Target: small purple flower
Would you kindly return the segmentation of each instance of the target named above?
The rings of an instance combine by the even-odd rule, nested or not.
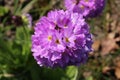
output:
[[[83,15],[85,17],[94,17],[99,15],[102,11],[105,5],[105,0],[67,0],[63,1],[65,2],[65,7],[68,8],[66,9],[75,13],[79,13]]]
[[[29,29],[30,28],[32,27],[32,16],[29,14],[24,13],[23,15],[22,13],[22,16],[23,22],[27,24]]]
[[[83,18],[83,17],[81,14],[69,12],[70,11],[65,11],[65,12],[62,10],[56,10],[48,13],[47,17],[45,16],[43,17],[36,23],[34,35],[32,35],[32,49],[33,55],[35,59],[40,66],[50,67],[54,68],[55,67],[65,67],[69,65],[79,65],[85,63],[88,58],[88,53],[92,50],[91,46],[92,44],[92,40],[91,35],[89,31],[89,27],[88,25]]]
[[[90,11],[88,15],[88,17],[95,17],[99,15],[100,15],[100,12],[101,14],[105,6],[106,0],[95,0],[95,5],[93,6],[96,6],[92,9]]]

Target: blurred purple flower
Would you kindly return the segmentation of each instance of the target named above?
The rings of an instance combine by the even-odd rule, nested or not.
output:
[[[90,10],[89,15],[88,13],[88,17],[95,17],[99,15],[101,13],[102,13],[103,10],[105,6],[106,2],[106,0],[95,0],[94,8]]]
[[[88,25],[83,18],[84,17],[80,14],[76,13],[72,13],[68,11],[59,10],[55,10],[48,13],[47,17],[45,16],[43,17],[36,23],[34,35],[32,35],[32,49],[33,55],[35,59],[40,66],[53,67],[51,68],[58,67],[65,67],[69,65],[78,65],[85,63],[88,58],[88,53],[93,49],[91,48],[92,42],[91,35],[89,31],[89,27]]]
[[[23,22],[27,24],[29,29],[30,28],[32,27],[32,18],[30,14],[23,14],[22,16]]]
[[[64,3],[65,1],[65,6],[67,9],[68,10],[73,12],[82,14],[84,17],[95,17],[99,15],[102,11],[105,5],[105,0],[65,0]]]

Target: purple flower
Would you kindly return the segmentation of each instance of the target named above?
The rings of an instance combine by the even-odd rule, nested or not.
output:
[[[91,35],[89,31],[89,27],[88,25],[83,18],[83,17],[81,14],[69,12],[70,11],[65,11],[65,12],[62,10],[56,10],[48,13],[47,17],[45,16],[43,17],[36,23],[34,35],[32,35],[32,49],[33,55],[35,59],[40,66],[52,67],[65,67],[69,65],[79,65],[85,63],[88,58],[88,53],[93,49],[91,48],[92,42]]]
[[[29,14],[24,13],[23,15],[22,13],[22,16],[23,22],[27,24],[28,26],[28,28],[32,28],[32,16]]]
[[[104,0],[95,0],[94,8],[90,10],[89,15],[88,13],[88,17],[95,17],[99,15],[101,13],[102,13],[103,10],[105,6],[106,1]]]
[[[105,0],[67,0],[63,1],[65,2],[65,7],[68,8],[66,9],[75,13],[79,13],[83,15],[85,17],[94,17],[99,15],[102,11],[105,5]]]

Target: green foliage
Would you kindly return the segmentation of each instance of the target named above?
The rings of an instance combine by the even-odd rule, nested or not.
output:
[[[0,16],[2,16],[6,14],[6,12],[7,14],[9,10],[8,9],[8,8],[1,6],[0,7]]]
[[[78,68],[74,66],[71,66],[67,68],[66,73],[66,74],[69,78],[69,80],[78,80],[77,77],[78,79],[78,75],[79,71],[78,73]]]

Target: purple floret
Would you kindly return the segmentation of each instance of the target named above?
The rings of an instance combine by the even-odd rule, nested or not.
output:
[[[81,14],[69,12],[70,11],[56,10],[54,11],[50,11],[47,16],[47,17],[45,16],[43,17],[36,23],[34,35],[32,35],[32,49],[33,55],[35,59],[40,66],[50,67],[54,68],[55,67],[65,67],[71,65],[78,65],[85,63],[88,58],[88,53],[92,51],[92,50],[91,46],[93,42],[92,41],[91,35],[89,31],[89,27],[88,25],[83,18],[83,17]]]
[[[103,10],[105,5],[105,0],[65,0],[64,3],[65,1],[65,6],[68,11],[71,11],[75,13],[79,13],[83,15],[83,16],[87,18],[90,17],[95,17],[99,15]]]
[[[95,0],[95,8],[91,10],[87,16],[88,17],[95,17],[101,14],[105,6],[106,1],[104,0]]]

